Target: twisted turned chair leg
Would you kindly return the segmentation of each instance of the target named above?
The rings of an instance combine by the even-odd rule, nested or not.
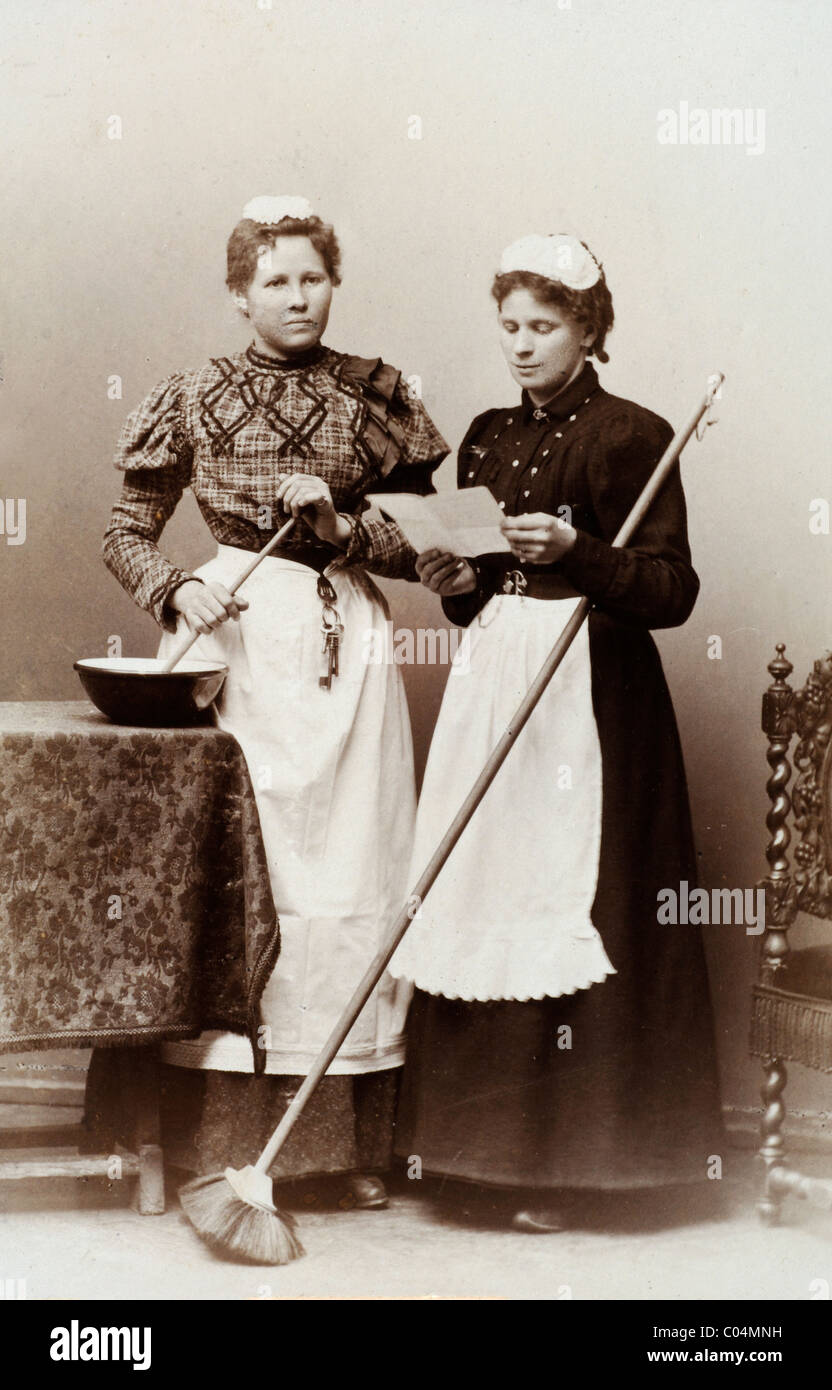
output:
[[[781,1210],[785,1189],[778,1182],[778,1170],[785,1169],[786,1154],[782,1128],[785,1117],[785,1106],[781,1097],[787,1081],[787,1071],[782,1059],[775,1058],[765,1061],[766,1080],[761,1090],[764,1109],[761,1127],[762,1144],[758,1154],[764,1165],[764,1184],[763,1195],[757,1204],[757,1209],[763,1222],[770,1226],[779,1224]]]
[[[760,967],[761,984],[775,986],[789,953],[788,930],[796,913],[788,850],[790,841],[789,816],[791,805],[788,788],[792,772],[788,754],[793,729],[787,717],[794,694],[787,681],[794,667],[785,657],[785,644],[777,643],[775,659],[766,668],[774,679],[762,699],[762,728],[768,739],[767,759],[771,772],[765,788],[771,805],[766,820],[770,838],[766,850],[769,872],[761,886],[765,889],[766,923]],[[763,1194],[757,1205],[761,1219],[768,1225],[778,1225],[786,1188],[778,1180],[785,1171],[785,1142],[781,1132],[786,1112],[782,1097],[788,1073],[781,1057],[764,1056],[765,1078],[761,1093],[764,1110],[761,1127],[762,1143],[759,1154],[764,1166]]]

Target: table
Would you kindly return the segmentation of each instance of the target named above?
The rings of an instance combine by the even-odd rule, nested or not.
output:
[[[232,736],[211,725],[185,729],[140,729],[112,724],[86,701],[0,704],[0,1051],[86,1046],[130,1049],[125,1078],[146,1101],[152,1090],[147,1071],[151,1047],[163,1039],[196,1037],[203,1029],[225,1028],[251,1036],[257,1070],[264,1060],[255,1043],[261,993],[279,953],[279,935],[254,795],[242,751]],[[139,1145],[156,1149],[152,1108],[145,1103]],[[125,1154],[128,1172],[137,1156]],[[160,1153],[149,1156],[159,1168]]]

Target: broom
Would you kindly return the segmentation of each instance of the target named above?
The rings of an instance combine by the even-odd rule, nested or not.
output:
[[[472,788],[395,921],[385,941],[367,969],[311,1069],[255,1164],[196,1179],[181,1188],[179,1195],[187,1219],[210,1247],[232,1260],[263,1265],[283,1265],[305,1253],[296,1233],[294,1217],[275,1206],[270,1168],[376,986],[412,920],[549,683],[593,605],[585,597],[579,602]],[[709,377],[709,390],[686,425],[674,436],[612,544],[621,548],[631,539],[703,416],[707,415],[724,377],[721,373]]]

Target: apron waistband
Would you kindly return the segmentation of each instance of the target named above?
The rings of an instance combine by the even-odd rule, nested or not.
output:
[[[301,543],[296,546],[277,546],[265,559],[281,559],[300,564],[312,569],[320,575],[333,561],[340,552],[333,550],[326,550],[321,547],[310,544]],[[224,548],[250,554],[260,553],[258,548],[223,543]]]

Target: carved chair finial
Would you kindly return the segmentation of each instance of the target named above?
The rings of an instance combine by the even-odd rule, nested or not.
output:
[[[785,656],[785,643],[776,643],[776,655],[767,668],[773,679],[773,683],[763,695],[762,716],[763,731],[769,736],[775,735],[781,717],[793,696],[793,692],[787,681],[794,668]]]

